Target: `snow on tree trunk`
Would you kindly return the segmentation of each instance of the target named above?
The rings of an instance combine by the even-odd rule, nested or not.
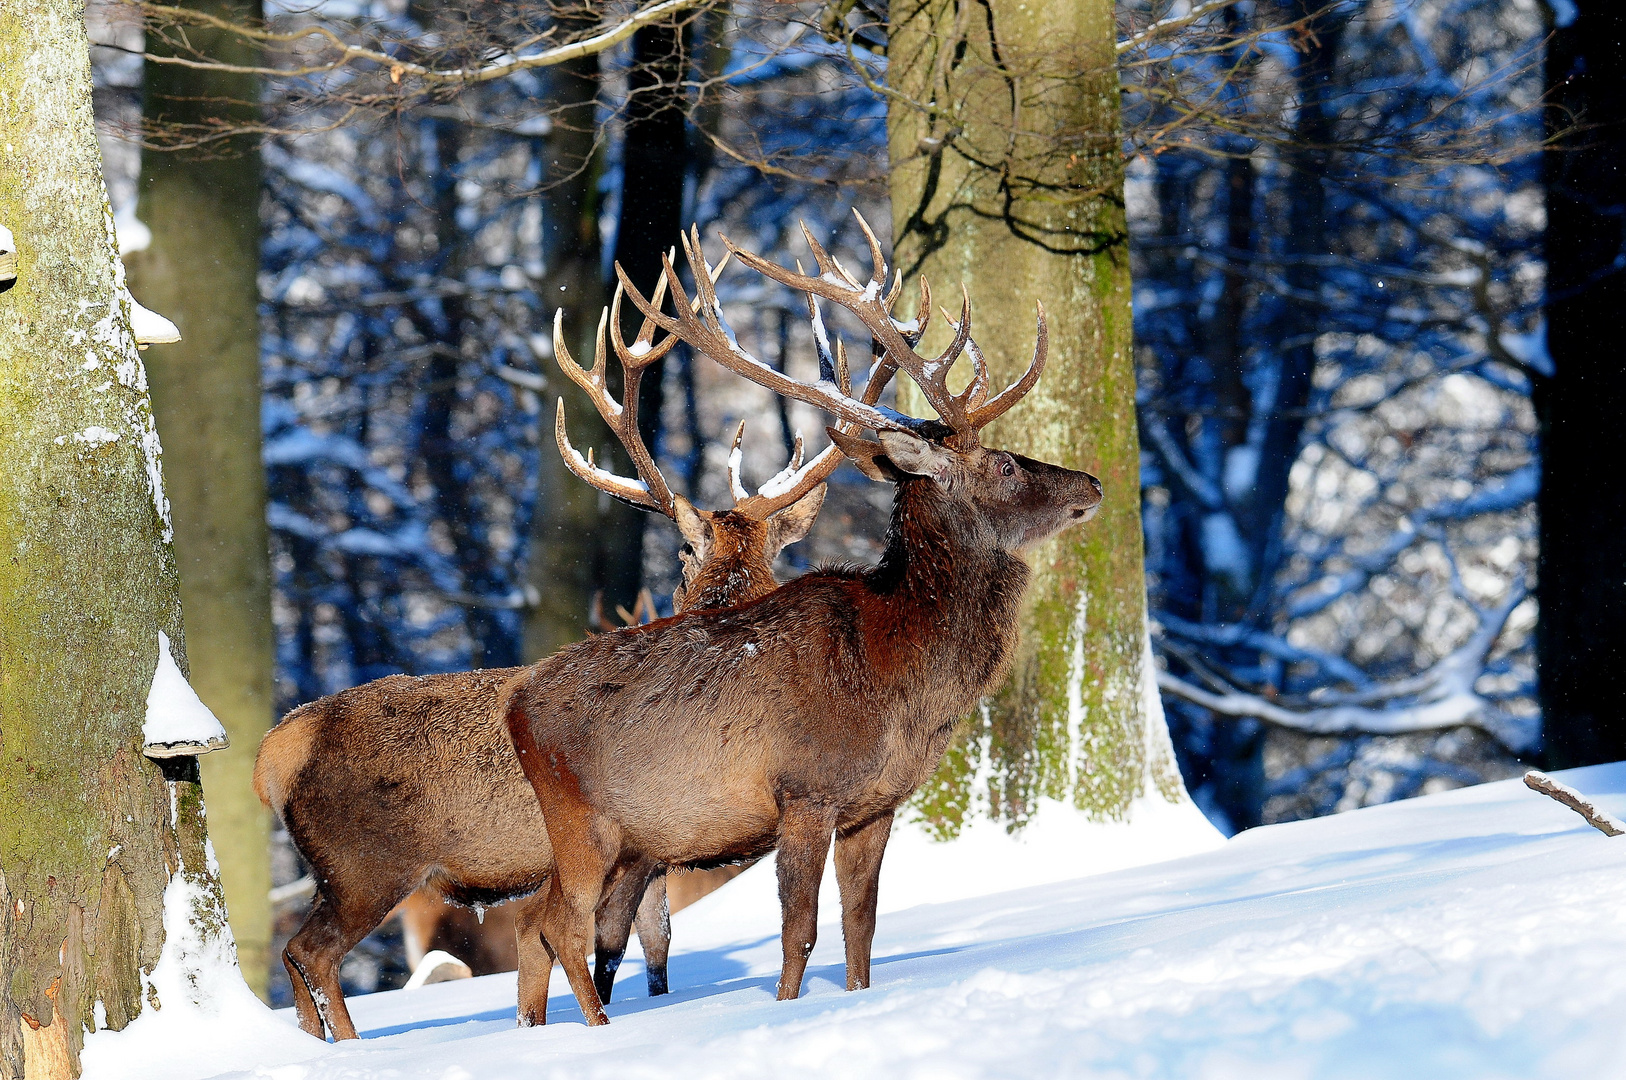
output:
[[[4,111],[0,222],[16,237],[18,280],[0,299],[0,646],[0,1078],[75,1075],[84,1030],[125,1027],[145,1006],[159,1006],[158,989],[146,981],[164,947],[164,892],[183,869],[199,934],[218,941],[223,907],[206,855],[196,759],[180,757],[161,767],[142,755],[142,731],[162,629],[186,664],[172,534],[144,368],[137,353],[92,122],[92,88],[83,5],[69,0],[0,4],[0,106]]]
[[[241,138],[203,152],[148,152],[143,155],[138,216],[152,231],[148,249],[127,254],[133,290],[141,300],[180,325],[181,341],[146,353],[158,426],[164,441],[183,604],[190,633],[192,684],[225,725],[232,747],[201,759],[233,931],[249,985],[265,993],[271,941],[270,815],[251,790],[251,774],[258,741],[273,720],[272,677],[273,656],[264,471],[261,459],[258,291],[261,168],[256,142]],[[144,108],[147,121],[203,127],[213,120],[251,120],[255,110],[230,104],[259,100],[255,78],[148,62],[145,69]],[[256,62],[253,46],[220,31],[190,27],[189,43],[207,55],[243,64]],[[227,17],[258,17],[258,7],[197,2],[189,6]]]
[[[946,833],[985,799],[992,815],[1019,824],[1033,812],[1041,794],[1062,798],[1101,818],[1123,817],[1135,798],[1152,789],[1173,801],[1185,798],[1148,668],[1127,233],[1124,216],[1113,5],[1105,0],[1040,5],[1001,0],[980,7],[948,0],[913,0],[890,8],[889,83],[901,96],[888,104],[895,259],[908,277],[926,276],[940,302],[957,311],[959,283],[970,289],[975,337],[988,355],[996,386],[1013,381],[1032,358],[1035,300],[1043,302],[1050,319],[1050,359],[1043,379],[1025,401],[985,433],[984,442],[1095,473],[1107,493],[1096,520],[1053,541],[1032,558],[1035,574],[1024,619],[1023,650],[1009,684],[991,698],[918,799],[921,809]],[[949,329],[939,320],[926,347],[944,345]],[[918,395],[905,388],[905,404],[923,408]]]

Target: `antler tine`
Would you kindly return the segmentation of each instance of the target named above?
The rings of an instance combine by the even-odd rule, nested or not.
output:
[[[622,366],[625,379],[641,378],[642,370],[665,356],[681,340],[671,334],[657,345],[652,342],[656,325],[646,316],[632,347],[626,344],[621,332],[621,305],[625,287],[618,281],[610,306],[609,329],[611,343]],[[666,283],[663,277],[658,284],[651,303],[658,306],[664,297]],[[628,399],[632,396],[630,390],[623,393],[623,398],[630,407],[636,408],[635,402]]]
[[[555,427],[556,443],[566,465],[577,477],[616,498],[675,518],[676,510],[674,499],[637,429],[637,393],[642,367],[625,367],[624,403],[617,403],[606,387],[607,358],[605,345],[606,325],[610,320],[611,309],[603,309],[596,334],[595,362],[591,372],[582,368],[571,355],[565,342],[562,326],[563,310],[556,311],[554,330],[554,353],[561,370],[588,395],[608,426],[625,447],[640,477],[637,481],[600,468],[577,452],[567,437],[563,397],[558,402]],[[618,345],[617,354],[625,363],[625,350]]]
[[[965,403],[968,413],[982,406],[986,400],[989,380],[989,370],[986,360],[973,338],[967,341],[967,351],[971,356],[973,367],[973,380],[959,398]]]
[[[622,275],[621,279],[634,305],[660,326],[715,362],[777,394],[812,404],[845,421],[862,427],[883,430],[912,430],[921,423],[860,401],[834,387],[801,383],[758,359],[742,347],[721,314],[708,274],[697,273],[696,280],[700,295],[697,303],[678,303],[672,316],[658,310]],[[663,257],[663,271],[676,296],[684,293],[672,263]],[[696,250],[695,258],[704,260],[697,244],[686,238],[685,246]],[[732,255],[741,255],[740,250],[731,248]]]
[[[803,227],[821,270],[820,278],[794,272],[737,247],[724,235],[723,242],[744,264],[772,279],[797,290],[814,294],[846,308],[859,318],[881,344],[889,362],[903,368],[920,387],[928,402],[961,439],[973,436],[962,406],[948,390],[945,381],[948,368],[964,348],[964,342],[957,338],[944,353],[929,361],[919,355],[892,319],[881,294],[882,286],[877,282],[862,290],[839,274],[830,273],[828,255]],[[912,421],[902,426],[916,431],[928,421]],[[895,429],[900,425],[893,423],[884,426]]]
[[[745,488],[741,476],[741,470],[743,459],[742,442],[746,427],[746,421],[742,418],[734,437],[727,461],[727,474],[731,493],[736,506],[750,497]]]
[[[646,346],[652,345],[654,332],[658,328],[646,316],[635,338],[634,349],[641,343]],[[651,302],[657,309],[662,305],[667,289],[667,283],[663,273],[658,279],[651,296]],[[614,324],[619,327],[619,303],[621,290],[618,288],[612,302],[617,305]],[[676,343],[676,339],[671,339],[662,351],[662,355]],[[675,257],[675,249],[669,249],[669,257]]]
[[[1048,346],[1048,332],[1046,315],[1041,301],[1036,306],[1036,342],[1034,356],[1029,366],[1021,378],[985,404],[969,410],[968,417],[973,425],[973,430],[979,430],[996,419],[1022,399],[1036,384],[1045,366]]]
[[[795,436],[792,457],[786,468],[762,485],[758,494],[736,505],[737,511],[762,520],[795,503],[828,478],[845,457],[833,442],[806,466],[802,466],[803,438],[799,431]],[[844,343],[838,338],[834,358],[830,353],[816,301],[812,294],[807,294],[808,307],[814,324],[816,346],[820,355],[821,379],[834,382],[843,394],[850,394],[850,374]],[[862,398],[864,405],[875,406],[897,368],[881,353],[874,362]],[[857,434],[861,426],[838,418],[836,427],[847,434]]]

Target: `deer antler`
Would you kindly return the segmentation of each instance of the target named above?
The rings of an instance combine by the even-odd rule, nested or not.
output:
[[[1023,377],[989,401],[987,361],[971,337],[970,299],[962,287],[962,307],[958,320],[948,317],[955,334],[947,348],[932,359],[915,352],[931,310],[930,285],[922,278],[919,323],[902,323],[891,314],[901,286],[901,275],[890,290],[884,290],[887,267],[877,238],[860,213],[853,211],[870,247],[873,274],[863,285],[821,246],[804,224],[801,228],[820,272],[817,277],[786,269],[735,246],[726,236],[721,237],[728,253],[771,279],[816,298],[824,298],[849,310],[870,330],[876,357],[871,380],[884,372],[887,378],[900,367],[915,381],[943,423],[951,429],[950,444],[963,450],[977,445],[977,432],[1013,406],[1036,384],[1046,361],[1048,336],[1043,306],[1038,307],[1038,334],[1034,357]],[[676,316],[667,316],[622,278],[634,302],[647,317],[725,367],[777,393],[815,405],[854,427],[929,433],[934,421],[910,417],[875,404],[875,400],[855,401],[825,359],[829,345],[822,341],[820,382],[807,385],[778,372],[744,350],[722,316],[703,253],[696,233],[684,237],[684,250],[694,270],[699,294],[694,305],[678,305]],[[970,351],[974,378],[958,395],[947,388],[947,373],[961,354]],[[677,295],[683,288],[670,259],[663,260],[664,279]],[[815,308],[815,329],[823,329]]]
[[[820,370],[820,382],[813,387],[790,378],[746,352],[724,319],[714,289],[722,264],[715,271],[704,257],[696,228],[681,239],[697,284],[697,298],[690,304],[676,304],[676,315],[667,317],[660,309],[665,287],[670,286],[675,295],[686,295],[669,256],[663,259],[663,281],[650,299],[645,299],[617,264],[618,292],[623,288],[645,317],[724,367],[776,391],[825,409],[836,416],[838,429],[853,435],[864,428],[908,429],[922,423],[876,405],[897,368],[883,340],[872,341],[873,365],[862,398],[853,398],[845,344],[837,339],[833,351],[814,292],[805,293]],[[801,436],[797,434],[790,464],[764,484],[756,495],[748,495],[739,477],[743,422],[730,450],[729,477],[736,511],[761,521],[797,501],[832,474],[844,457],[833,443],[803,466]],[[880,303],[897,339],[912,350],[929,322],[929,306],[923,308],[924,319],[904,325],[890,319],[902,285],[901,274]]]
[[[1023,377],[991,400],[987,400],[988,376],[985,358],[972,340],[969,296],[962,287],[962,308],[959,320],[949,319],[955,336],[943,352],[930,359],[918,355],[903,328],[891,315],[890,305],[880,299],[887,268],[878,241],[863,216],[853,211],[869,245],[872,262],[872,278],[863,286],[823,248],[804,224],[802,230],[820,272],[816,277],[788,270],[737,247],[726,237],[721,237],[726,249],[743,263],[778,282],[843,306],[860,319],[883,349],[886,361],[907,371],[940,418],[954,431],[953,443],[962,450],[977,444],[977,432],[1010,408],[1036,384],[1045,364],[1048,336],[1042,304],[1038,310],[1038,336],[1034,356]],[[975,372],[971,384],[957,395],[946,384],[950,368],[963,352],[970,351]],[[920,312],[930,312],[930,289],[922,278]],[[906,418],[906,426],[918,429],[923,422]]]
[[[640,479],[635,480],[601,469],[593,462],[591,447],[585,460],[570,443],[566,429],[563,397],[558,400],[555,429],[556,443],[566,465],[577,477],[624,502],[658,511],[670,518],[677,514],[672,494],[638,431],[638,392],[644,370],[667,354],[682,339],[672,334],[659,343],[654,342],[656,324],[646,317],[631,347],[624,342],[620,325],[622,288],[618,285],[608,311],[602,311],[596,335],[595,361],[591,370],[584,369],[569,353],[562,331],[563,310],[556,312],[554,331],[554,353],[561,370],[589,396],[605,422],[627,450]],[[605,342],[607,322],[610,340],[623,371],[623,400],[617,403],[606,388],[607,360]],[[663,276],[653,292],[657,306],[664,298],[667,283]],[[727,263],[726,258],[711,272],[719,276]]]

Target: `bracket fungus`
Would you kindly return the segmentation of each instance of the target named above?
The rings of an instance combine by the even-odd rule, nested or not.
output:
[[[131,326],[138,348],[144,350],[151,344],[165,344],[181,341],[181,336],[175,324],[166,318],[144,307],[131,296]]]
[[[11,230],[0,224],[0,293],[8,290],[14,285],[17,278],[16,244]]]
[[[161,629],[158,633],[158,659],[147,699],[143,735],[145,757],[157,759],[197,756],[228,747],[229,740],[220,722],[196,694],[174,660],[167,635]]]

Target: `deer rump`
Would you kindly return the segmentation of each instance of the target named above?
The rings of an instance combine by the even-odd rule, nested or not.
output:
[[[319,881],[378,883],[367,892],[392,906],[413,888],[425,883],[447,898],[463,904],[492,904],[536,891],[552,871],[553,857],[534,795],[518,764],[499,719],[488,709],[470,708],[471,698],[496,702],[498,689],[523,667],[441,675],[391,676],[315,701],[294,711],[267,735],[255,775],[256,790],[280,817]],[[368,845],[344,845],[341,858],[328,858],[332,836],[366,835]]]
[[[820,570],[789,583],[763,599],[723,611],[696,612],[581,642],[518,676],[505,688],[507,721],[523,767],[543,801],[590,808],[620,829],[612,856],[619,863],[646,856],[671,866],[705,867],[761,855],[777,846],[781,808],[790,800],[815,799],[837,808],[836,828],[846,829],[895,810],[934,770],[956,723],[985,688],[1005,674],[1015,633],[990,635],[990,627],[1011,624],[1029,569],[1016,557],[990,551],[980,590],[960,581],[958,603],[926,605],[904,613],[875,599],[887,571]],[[919,618],[937,623],[925,643],[911,630]]]

